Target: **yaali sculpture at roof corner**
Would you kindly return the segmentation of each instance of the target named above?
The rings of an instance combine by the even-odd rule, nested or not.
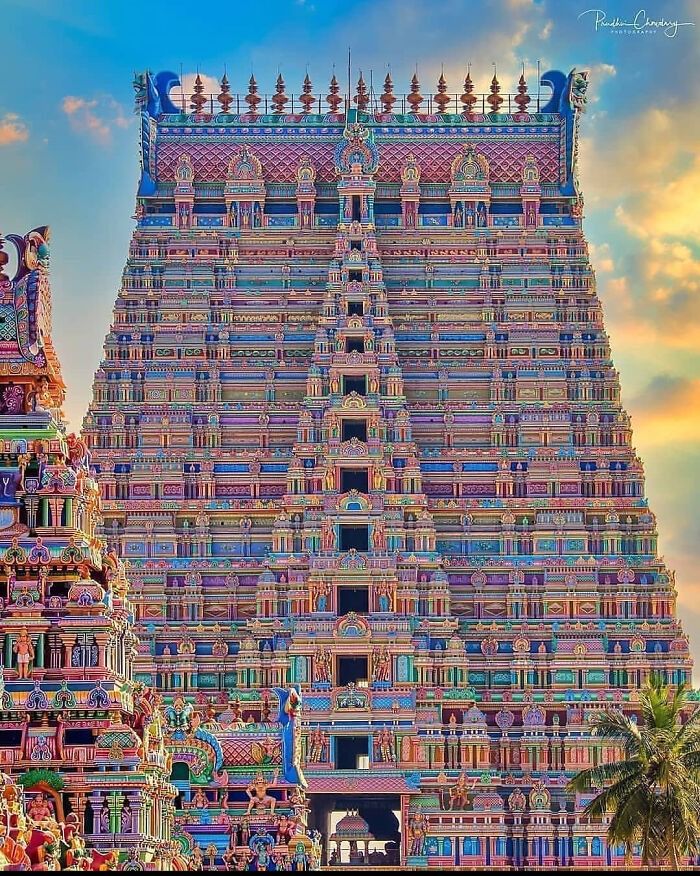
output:
[[[300,96],[288,96],[281,75],[270,98],[251,79],[247,95],[234,95],[225,76],[218,95],[206,95],[200,78],[187,96],[172,73],[136,77],[141,153],[136,226],[82,437],[66,436],[60,417],[63,386],[51,343],[46,228],[16,239],[20,268],[0,281],[0,395],[3,678],[0,751],[8,807],[56,837],[25,844],[27,857],[76,855],[95,868],[296,870],[383,863],[414,869],[453,867],[625,866],[623,853],[605,844],[606,825],[587,822],[565,784],[581,768],[617,755],[589,733],[590,716],[612,703],[634,714],[637,688],[652,670],[674,684],[691,679],[688,642],[676,617],[674,579],[657,555],[656,532],[608,344],[582,229],[583,202],[576,173],[577,127],[586,101],[587,73],[546,73],[532,96],[522,75],[514,94],[503,94],[495,74],[488,95],[477,95],[469,73],[462,94],[451,95],[442,76],[435,94],[424,98],[415,75],[407,96],[395,96],[389,75],[377,97],[360,77],[353,100],[344,100],[335,76],[324,99],[306,76]],[[3,854],[19,855],[19,827],[8,817]]]

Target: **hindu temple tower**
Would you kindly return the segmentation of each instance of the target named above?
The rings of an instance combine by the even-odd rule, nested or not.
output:
[[[530,96],[523,76],[514,94],[503,94],[495,75],[488,95],[477,95],[468,74],[461,95],[451,95],[442,76],[434,96],[424,97],[415,76],[408,96],[395,95],[390,76],[376,97],[360,78],[354,98],[344,100],[334,76],[326,98],[315,95],[307,75],[300,96],[288,96],[281,76],[271,99],[260,94],[252,77],[247,95],[234,95],[225,76],[218,95],[183,94],[173,73],[145,74],[135,81],[140,118],[141,168],[134,235],[83,431],[102,491],[103,536],[128,564],[140,646],[137,679],[211,711],[214,722],[232,698],[259,711],[267,691],[296,683],[304,694],[302,751],[312,825],[344,862],[400,862],[411,867],[621,865],[625,857],[605,844],[605,825],[588,825],[564,785],[578,769],[615,755],[588,732],[590,715],[613,702],[633,712],[636,689],[652,671],[674,684],[690,679],[688,644],[676,617],[674,580],[657,555],[655,519],[644,497],[643,469],[632,445],[582,227],[583,203],[576,174],[577,128],[586,99],[587,73],[545,73],[542,99]],[[180,802],[196,820],[198,810],[185,779]]]

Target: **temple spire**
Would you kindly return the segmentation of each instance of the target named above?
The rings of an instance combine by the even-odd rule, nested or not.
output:
[[[439,114],[445,114],[446,108],[450,101],[450,97],[446,94],[447,88],[446,81],[442,70],[438,81],[437,92],[434,97],[434,100],[438,107]]]
[[[366,85],[363,76],[362,71],[360,71],[360,75],[358,80],[354,102],[356,103],[358,111],[365,112],[369,103],[369,98]]]
[[[201,114],[203,108],[207,101],[207,97],[203,94],[204,88],[200,75],[198,73],[195,80],[193,93],[190,100],[190,107],[194,110],[195,114]]]
[[[312,84],[307,71],[303,82],[302,94],[301,94],[299,99],[303,107],[303,114],[306,115],[310,114],[312,107],[316,100],[316,99],[312,93]]]
[[[392,113],[393,104],[396,102],[396,98],[393,92],[393,82],[390,74],[388,71],[384,81],[383,93],[380,99],[381,101],[384,113],[388,114]]]
[[[245,100],[249,107],[249,113],[252,115],[257,115],[257,107],[261,100],[260,96],[258,94],[258,88],[257,83],[253,74],[252,73],[249,82],[248,94],[246,95]]]
[[[418,114],[421,105],[423,101],[423,98],[419,91],[419,82],[416,71],[413,76],[411,82],[411,93],[409,94],[407,99],[411,107],[410,113],[414,114]]]
[[[515,97],[515,102],[518,108],[520,114],[526,113],[529,102],[530,103],[531,99],[528,93],[527,84],[524,75],[524,64],[523,66],[523,70],[520,77],[517,91],[519,91]]]
[[[233,99],[230,94],[230,85],[226,73],[224,73],[221,83],[221,91],[217,99],[221,107],[223,113],[227,114]]]
[[[340,88],[334,71],[330,83],[329,92],[325,99],[329,106],[331,114],[337,114],[339,106],[342,102],[342,99],[339,95]]]
[[[288,102],[288,98],[285,93],[285,84],[281,73],[279,73],[276,82],[276,93],[272,98],[272,102],[274,106],[274,114],[279,115],[285,113],[285,106]]]
[[[498,81],[494,63],[494,74],[490,88],[490,94],[487,99],[487,101],[491,108],[492,113],[498,113],[500,107],[503,102],[503,98],[499,95],[500,89],[500,85]]]
[[[470,116],[473,112],[474,105],[477,101],[477,97],[473,93],[474,87],[470,72],[471,65],[468,65],[468,71],[464,81],[464,92],[461,96],[460,100],[464,107],[464,113]]]

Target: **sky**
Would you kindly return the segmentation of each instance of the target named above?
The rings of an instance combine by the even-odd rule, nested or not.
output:
[[[99,362],[132,230],[138,169],[138,139],[132,87],[133,71],[171,69],[191,80],[196,71],[218,79],[226,69],[233,92],[243,91],[253,71],[263,94],[271,92],[279,69],[295,94],[307,69],[316,93],[325,94],[334,63],[342,83],[350,46],[354,68],[380,84],[389,64],[397,93],[405,92],[416,67],[423,94],[433,93],[442,68],[451,92],[460,92],[468,61],[478,90],[486,90],[495,62],[503,91],[513,91],[523,63],[532,91],[536,91],[536,69],[590,70],[589,107],[581,122],[580,176],[586,204],[585,225],[616,366],[621,375],[623,403],[632,415],[636,447],[646,466],[648,498],[659,522],[661,552],[677,576],[679,607],[700,670],[700,424],[700,0],[378,0],[285,0],[219,4],[121,0],[3,0],[0,114],[0,233],[23,233],[38,225],[50,224],[55,341],[69,389],[65,411],[73,430],[79,428],[90,397],[93,374]],[[679,27],[637,29],[607,26],[616,18],[632,22],[642,8],[650,19],[680,22]]]

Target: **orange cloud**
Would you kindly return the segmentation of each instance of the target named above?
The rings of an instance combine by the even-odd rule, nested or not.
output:
[[[0,120],[0,146],[26,141],[30,135],[26,125],[17,114],[11,113],[6,113]]]
[[[109,95],[90,99],[77,96],[69,95],[64,97],[61,106],[64,113],[68,116],[72,129],[78,133],[84,133],[103,146],[111,142],[113,127],[126,128],[130,123],[130,119],[125,113],[123,107]]]

